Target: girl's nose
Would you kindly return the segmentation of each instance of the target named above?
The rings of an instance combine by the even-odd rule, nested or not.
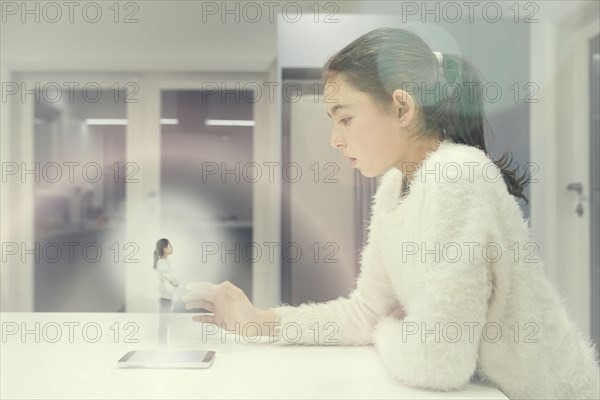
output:
[[[331,134],[330,141],[330,145],[335,149],[337,149],[344,146],[346,144],[342,135],[338,133],[336,133],[336,129],[333,129]]]

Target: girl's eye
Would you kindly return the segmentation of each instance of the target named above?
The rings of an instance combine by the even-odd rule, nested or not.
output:
[[[341,123],[346,126],[350,120],[352,118],[346,118],[341,120],[340,119],[340,123]]]

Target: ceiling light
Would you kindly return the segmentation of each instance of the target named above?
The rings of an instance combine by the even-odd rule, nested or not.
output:
[[[85,122],[88,125],[128,125],[128,119],[86,119]],[[176,125],[180,122],[178,119],[166,118],[161,118],[159,122],[163,125]]]
[[[86,119],[85,122],[88,125],[127,125],[128,121],[127,119]]]
[[[205,122],[206,126],[255,126],[255,121],[251,120],[225,120],[207,119]]]

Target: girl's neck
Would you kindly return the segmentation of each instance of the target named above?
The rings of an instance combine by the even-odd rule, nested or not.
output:
[[[441,141],[436,138],[431,139],[417,145],[413,151],[411,160],[408,160],[408,165],[411,166],[407,169],[411,171],[403,171],[409,185],[413,181],[415,169],[414,165],[418,166],[417,169],[421,168],[423,160],[427,157],[428,153],[436,151],[441,143]]]

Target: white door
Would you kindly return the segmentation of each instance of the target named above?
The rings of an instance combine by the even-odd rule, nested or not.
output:
[[[541,257],[545,263],[548,274],[559,290],[566,303],[569,314],[586,335],[590,334],[591,297],[590,278],[591,233],[590,140],[590,80],[589,41],[599,33],[598,2],[573,2],[545,5],[540,23],[532,27],[531,57],[532,79],[536,79],[540,86],[539,103],[531,105],[532,160],[539,162],[538,181],[532,184],[532,208],[534,237],[541,243]]]
[[[591,229],[590,142],[590,84],[589,40],[598,34],[598,18],[594,22],[565,36],[565,46],[569,43],[570,51],[561,58],[566,67],[561,77],[560,87],[568,88],[564,96],[560,100],[557,110],[561,110],[561,105],[567,102],[569,106],[561,111],[561,115],[567,111],[572,117],[567,119],[561,117],[557,119],[558,134],[556,159],[559,166],[557,170],[557,188],[558,260],[558,281],[564,291],[569,310],[585,333],[590,335],[591,295],[590,277],[591,273]]]

